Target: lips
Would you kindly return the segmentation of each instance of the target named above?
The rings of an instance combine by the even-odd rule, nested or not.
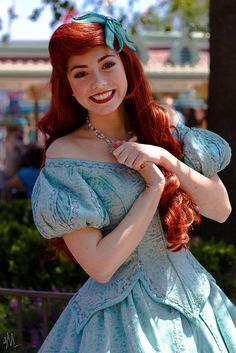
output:
[[[98,104],[102,104],[107,102],[111,100],[113,97],[115,93],[115,90],[108,90],[110,91],[105,91],[95,95],[89,97],[92,101]]]

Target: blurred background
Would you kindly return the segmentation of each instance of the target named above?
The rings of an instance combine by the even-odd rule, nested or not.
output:
[[[205,219],[199,227],[194,229],[190,246],[192,251],[199,260],[216,278],[218,282],[232,300],[236,300],[236,254],[235,250],[236,236],[236,190],[235,186],[236,166],[236,83],[236,0],[214,0],[185,1],[177,0],[100,0],[96,1],[30,0],[0,0],[0,243],[0,334],[3,344],[0,351],[14,346],[17,351],[28,352],[35,352],[60,313],[71,294],[79,288],[87,278],[86,274],[75,264],[56,257],[53,251],[35,229],[32,218],[30,200],[31,192],[39,171],[42,154],[43,139],[36,127],[37,123],[46,111],[50,100],[50,77],[51,69],[47,48],[49,39],[53,31],[61,24],[70,21],[70,15],[79,16],[91,10],[114,16],[124,24],[133,40],[156,101],[179,111],[182,121],[186,126],[208,129],[218,133],[228,141],[232,149],[232,162],[220,175],[227,188],[234,211],[224,225]]]

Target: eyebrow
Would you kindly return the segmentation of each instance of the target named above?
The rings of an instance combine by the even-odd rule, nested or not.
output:
[[[106,54],[108,55],[105,55],[98,59],[97,62],[99,63],[109,57],[115,57],[115,55],[110,54]],[[71,71],[75,70],[73,69],[82,68],[86,68],[89,66],[85,65],[77,65],[77,64],[73,66],[70,70]]]

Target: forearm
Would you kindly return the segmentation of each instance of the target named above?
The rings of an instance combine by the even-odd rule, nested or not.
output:
[[[217,175],[208,178],[189,167],[187,165],[180,161],[167,151],[166,150],[161,161],[161,165],[166,169],[174,173],[178,176],[180,183],[181,188],[188,194],[192,197],[193,201],[198,205],[201,214],[206,217],[214,220],[220,222],[224,222],[227,218],[231,212],[231,208],[227,192],[223,184]]]
[[[132,253],[143,238],[156,211],[158,206],[162,191],[163,190],[155,190],[147,188],[138,198],[133,205],[130,210],[124,218],[114,230],[98,242],[95,255],[95,259],[96,266],[100,273],[102,274],[104,282],[108,281],[116,271]]]
[[[87,227],[65,234],[63,238],[68,248],[74,257],[89,275],[99,282],[104,283],[110,280],[110,279],[117,270],[127,259],[133,252],[143,238],[157,209],[165,184],[165,179],[163,174],[159,168],[152,162],[143,165],[139,172],[144,179],[146,186],[144,190],[135,201],[128,212],[122,220],[110,233],[103,237],[102,232],[98,229],[94,227]]]

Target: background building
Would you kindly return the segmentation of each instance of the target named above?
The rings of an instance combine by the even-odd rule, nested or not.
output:
[[[190,37],[187,32],[166,32],[146,31],[134,38],[138,50],[138,54],[143,64],[144,70],[149,81],[155,100],[160,101],[167,96],[173,97],[177,108],[194,108],[202,105],[207,98],[209,66],[208,35],[203,33],[192,33]],[[8,126],[23,126],[25,143],[37,141],[38,137],[36,130],[36,124],[40,117],[47,109],[50,97],[50,84],[49,84],[51,69],[47,47],[48,41],[13,41],[5,43],[0,43],[0,124],[2,128],[0,135],[4,136]]]

